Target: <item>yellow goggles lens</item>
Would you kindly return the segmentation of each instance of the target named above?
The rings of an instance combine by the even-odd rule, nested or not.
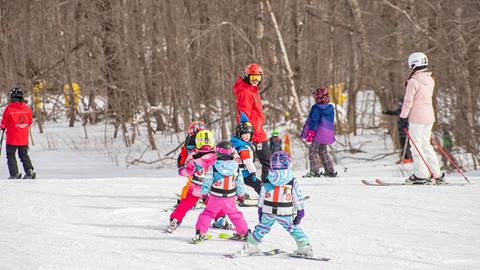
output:
[[[262,75],[252,74],[250,75],[249,76],[249,80],[252,81],[261,81],[262,77]]]

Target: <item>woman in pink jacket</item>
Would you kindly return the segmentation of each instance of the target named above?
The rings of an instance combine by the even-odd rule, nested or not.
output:
[[[421,184],[430,183],[433,177],[438,182],[444,181],[444,174],[441,173],[438,159],[430,141],[431,137],[431,131],[435,120],[433,107],[432,103],[433,93],[435,83],[430,72],[426,72],[428,65],[428,58],[424,53],[416,52],[409,56],[408,61],[409,66],[412,71],[410,76],[406,84],[406,91],[403,105],[400,117],[405,119],[408,118],[409,126],[409,132],[418,150],[412,150],[413,163],[414,167],[414,174],[405,181],[410,184]],[[420,155],[424,158],[430,169],[427,168]]]

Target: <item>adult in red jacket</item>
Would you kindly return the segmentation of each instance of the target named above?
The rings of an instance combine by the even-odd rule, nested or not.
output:
[[[237,123],[240,119],[241,112],[245,113],[251,123],[254,127],[254,133],[251,140],[255,148],[255,154],[262,166],[262,173],[261,178],[263,182],[267,182],[267,177],[270,167],[270,159],[271,155],[266,134],[263,128],[263,125],[265,120],[262,107],[261,99],[258,87],[262,79],[263,71],[260,65],[253,63],[247,66],[242,77],[238,77],[233,87],[233,91],[236,97],[237,113]]]
[[[4,111],[2,120],[0,127],[4,132],[6,128],[6,142],[7,162],[10,175],[9,179],[18,179],[22,177],[22,174],[18,172],[17,161],[15,156],[18,149],[19,158],[22,162],[25,173],[24,179],[33,179],[36,175],[30,159],[28,153],[29,126],[32,124],[32,111],[23,98],[23,90],[15,86],[10,92],[11,102]]]

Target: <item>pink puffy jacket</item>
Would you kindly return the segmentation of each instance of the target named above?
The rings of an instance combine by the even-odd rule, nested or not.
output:
[[[402,110],[400,116],[402,118],[408,118],[409,122],[421,124],[432,124],[435,120],[432,101],[435,82],[431,76],[431,72],[418,71],[409,79],[406,88]]]

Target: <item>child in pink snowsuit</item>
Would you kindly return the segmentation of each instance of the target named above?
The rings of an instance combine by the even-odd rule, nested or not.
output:
[[[201,196],[201,190],[204,179],[209,178],[212,173],[211,167],[215,163],[216,157],[215,151],[213,149],[214,141],[212,132],[207,130],[201,130],[196,137],[196,149],[186,158],[185,165],[179,168],[179,175],[188,177],[192,176],[192,180],[185,198],[180,200],[180,202],[170,216],[170,223],[165,231],[171,233],[180,225],[184,217],[189,210],[193,208]]]
[[[212,168],[213,176],[204,180],[202,188],[202,198],[205,202],[208,197],[208,205],[199,216],[196,225],[196,236],[192,239],[193,243],[197,243],[207,239],[206,233],[211,221],[219,212],[223,211],[229,218],[234,225],[236,230],[233,239],[238,240],[246,240],[248,233],[248,225],[243,215],[236,207],[236,200],[238,196],[239,201],[244,201],[244,189],[243,176],[239,172],[238,165],[234,158],[235,149],[231,142],[227,141],[223,141],[216,146],[217,160]]]

